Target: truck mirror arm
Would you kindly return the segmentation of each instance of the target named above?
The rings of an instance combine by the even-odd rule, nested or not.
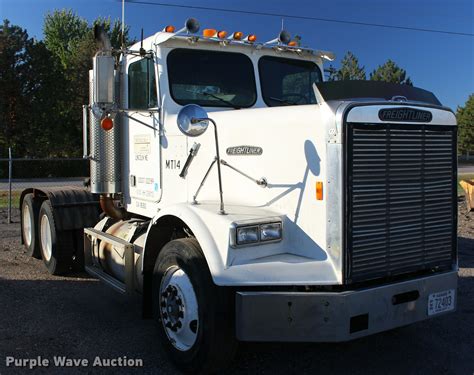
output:
[[[151,126],[146,123],[131,116],[124,110],[120,110],[119,112],[123,114],[127,118],[137,122],[142,125],[151,129],[155,130],[159,130],[158,128]],[[159,110],[152,112],[150,110],[150,114],[154,113],[158,113],[160,111]]]
[[[191,123],[197,123],[207,121],[212,123],[214,127],[215,142],[216,150],[216,157],[209,168],[200,185],[193,199],[195,204],[197,203],[196,198],[201,188],[205,182],[209,173],[213,166],[216,161],[220,161],[220,156],[218,140],[218,134],[216,122],[212,119],[207,117],[205,118],[191,118]],[[222,179],[220,162],[217,163],[218,173],[218,177],[220,200],[220,208],[219,213],[225,216],[225,212],[223,196]]]
[[[268,186],[268,182],[266,178],[265,177],[259,178],[261,179],[256,179],[250,176],[244,172],[231,165],[228,163],[223,159],[221,159],[220,162],[223,165],[228,167],[238,173],[257,184],[258,185],[264,188]]]

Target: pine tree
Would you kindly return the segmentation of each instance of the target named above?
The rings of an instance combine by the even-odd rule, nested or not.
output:
[[[331,69],[328,81],[351,80],[366,80],[365,66],[360,66],[357,58],[352,52],[348,51],[344,57],[341,62],[341,67],[338,69]]]
[[[458,124],[458,148],[460,152],[470,152],[474,151],[474,94],[471,94],[463,107],[458,107],[456,115]]]
[[[370,80],[388,82],[392,83],[403,84],[413,86],[411,79],[407,76],[406,71],[398,66],[395,62],[389,59],[384,64],[380,66],[371,73],[370,74]]]

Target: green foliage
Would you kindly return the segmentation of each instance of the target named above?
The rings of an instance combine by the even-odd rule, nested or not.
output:
[[[29,156],[40,157],[76,157],[81,155],[82,105],[88,103],[89,87],[89,71],[92,67],[92,58],[97,49],[93,33],[93,26],[100,23],[108,33],[113,47],[118,49],[121,45],[121,23],[117,20],[112,23],[110,19],[98,18],[90,26],[85,19],[78,16],[71,10],[58,10],[46,15],[44,22],[44,42],[29,38],[27,32],[19,26],[11,25],[6,19],[0,27],[0,104],[0,157],[5,157],[8,147],[12,147],[15,157]],[[128,36],[129,28],[125,26],[124,41],[127,46],[130,42]]]
[[[363,66],[361,67],[357,58],[352,52],[348,51],[344,57],[341,62],[341,68],[337,69],[331,67],[330,72],[329,81],[350,80],[365,80],[366,78],[365,67]]]
[[[464,152],[470,152],[474,151],[474,94],[471,94],[463,107],[458,107],[456,115],[458,124],[458,147],[459,151]]]
[[[389,59],[384,64],[380,66],[371,73],[370,74],[370,80],[388,82],[392,83],[403,84],[413,86],[411,79],[407,76],[406,71],[398,66],[395,62]]]
[[[43,30],[45,38],[45,42],[47,47],[59,60],[65,69],[70,64],[70,60],[77,52],[77,47],[80,42],[88,34],[89,30],[87,21],[74,14],[72,10],[65,10],[57,10],[52,13],[48,13],[45,18]]]
[[[6,19],[0,27],[0,88],[0,121],[3,125],[0,130],[0,148],[3,158],[8,147],[13,147],[17,155],[42,155],[47,145],[44,141],[55,134],[56,121],[54,114],[56,103],[55,99],[61,95],[61,73],[54,59],[43,43],[28,37],[27,32],[20,27],[11,25]]]

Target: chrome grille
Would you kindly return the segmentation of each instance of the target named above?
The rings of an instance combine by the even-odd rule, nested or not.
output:
[[[347,231],[346,281],[357,282],[426,270],[449,269],[454,261],[456,238],[456,197],[455,193],[456,161],[456,138],[455,127],[430,125],[374,124],[348,123],[347,128],[346,172],[347,190],[346,204],[347,212]]]

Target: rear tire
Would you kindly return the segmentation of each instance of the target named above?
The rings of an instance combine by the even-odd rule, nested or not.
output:
[[[22,204],[21,213],[21,225],[23,242],[26,249],[27,255],[41,260],[41,255],[38,234],[38,223],[37,219],[39,214],[40,204],[37,200],[33,199],[33,194],[25,194]]]
[[[58,231],[55,224],[52,207],[50,201],[46,200],[42,204],[40,209],[38,223],[39,241],[42,257],[45,265],[49,272],[54,275],[61,275],[70,271],[72,266],[74,250],[73,236],[71,231]]]
[[[234,297],[230,289],[217,286],[213,283],[207,263],[196,239],[192,238],[172,240],[164,246],[156,261],[153,274],[153,315],[158,324],[158,329],[161,342],[173,361],[174,365],[183,371],[197,373],[211,373],[229,365],[235,354],[237,347],[234,330]]]

